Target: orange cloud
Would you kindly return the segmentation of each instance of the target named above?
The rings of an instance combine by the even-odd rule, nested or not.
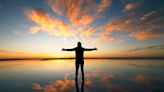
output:
[[[80,25],[88,25],[95,19],[95,15],[96,15],[101,12],[102,12],[108,7],[111,5],[111,0],[101,0],[100,3],[97,4],[95,0],[48,0],[48,3],[54,12],[61,16],[64,16],[69,19],[71,23],[75,26]]]
[[[151,77],[143,75],[138,75],[134,77],[134,80],[137,82],[142,83],[146,83],[152,81],[163,80],[159,77]]]
[[[102,38],[109,41],[113,41],[114,39],[114,38],[110,36],[108,32],[105,32],[101,34]]]
[[[56,80],[58,81],[54,81],[56,82],[54,83],[56,87],[60,87],[60,91],[63,92],[69,91],[68,90],[69,88],[72,84],[73,83],[75,83],[73,81],[75,80],[63,80],[65,81],[61,80]],[[73,84],[73,85],[74,85],[75,84]]]
[[[100,34],[103,38],[109,41],[113,41],[114,39],[114,38],[110,36],[110,33],[113,31],[121,31],[125,29],[132,21],[131,19],[122,19],[120,20],[109,22],[106,24],[101,28],[102,32]]]
[[[115,76],[111,75],[107,75],[105,74],[101,76],[101,80],[104,80],[105,81],[113,78]]]
[[[134,9],[136,6],[137,5],[133,3],[129,3],[125,5],[124,10],[124,11],[128,11]]]
[[[85,74],[85,77],[87,81],[88,79],[88,84],[92,84],[93,80],[92,82],[91,77],[96,77],[100,79],[102,81],[108,80],[114,78],[114,76],[110,74],[104,74],[99,70],[94,70],[89,74]]]
[[[132,21],[130,20],[122,20],[120,21],[110,22],[105,25],[104,29],[110,31],[116,30],[119,31],[121,30]]]
[[[141,40],[153,37],[158,37],[159,33],[154,34],[154,32],[145,32],[147,31],[141,32],[137,32],[135,31],[142,30],[147,30],[149,25],[152,29],[152,27],[157,27],[152,30],[154,30],[157,28],[163,28],[163,24],[162,20],[159,20],[163,18],[162,17],[158,15],[161,15],[162,11],[152,11],[147,13],[141,17],[137,21],[135,15],[139,15],[138,17],[141,15],[140,11],[129,12],[128,16],[124,17],[117,16],[117,20],[112,21],[108,21],[105,25],[103,25],[96,29],[91,27],[94,20],[98,19],[105,10],[111,6],[112,2],[112,0],[98,0],[100,1],[92,0],[47,0],[48,5],[49,5],[56,15],[55,17],[50,16],[47,12],[42,9],[39,8],[26,11],[26,14],[28,18],[36,24],[36,25],[30,28],[30,32],[31,34],[35,34],[39,32],[39,31],[43,31],[49,34],[49,35],[62,36],[72,36],[77,40],[83,40],[86,42],[100,42],[104,41],[104,43],[107,41],[111,41],[119,39],[119,37],[112,37],[111,32],[117,31],[121,31],[125,30],[125,31],[129,30],[134,34],[130,36],[132,36],[136,38]],[[140,7],[136,7],[140,4],[138,3],[131,2],[127,4],[123,7],[123,11],[129,11],[135,9],[135,7],[138,11]],[[161,17],[159,19],[156,18]]]
[[[11,51],[7,50],[0,50],[0,58],[7,58],[20,57],[18,58],[25,57],[26,56],[24,52]]]
[[[93,81],[92,80],[88,80],[88,78],[85,82],[86,85],[91,86],[93,85]]]
[[[27,17],[33,21],[37,24],[46,29],[50,29],[54,27],[55,26],[54,22],[55,20],[51,18],[49,14],[44,11],[43,9],[37,8],[35,9],[34,9],[30,11],[29,10],[27,11],[26,12]]]
[[[147,13],[143,16],[139,19],[141,20],[136,21],[136,16],[132,14],[132,15],[125,17],[123,17],[117,20],[107,22],[107,23],[100,28],[101,32],[100,31],[100,36],[105,39],[109,39],[107,40],[111,41],[116,38],[111,36],[111,32],[120,31],[130,33],[130,37],[131,36],[140,40],[143,40],[149,38],[159,38],[163,37],[163,32],[160,30],[163,28],[163,24],[162,20],[158,20],[157,18],[159,17],[160,19],[161,17],[160,15],[161,11],[152,11],[148,13]],[[137,31],[139,30],[146,30],[144,31]]]
[[[30,32],[31,34],[35,34],[39,31],[43,31],[48,33],[49,34],[57,36],[71,36],[75,35],[75,33],[72,29],[71,31],[71,28],[62,21],[58,19],[54,18],[53,18],[46,12],[42,9],[38,8],[36,9],[34,9],[26,11],[26,14],[29,19],[36,23],[36,26],[32,27]]]
[[[93,28],[89,28],[81,32],[81,35],[84,36],[88,36],[94,33],[95,31],[95,29]]]
[[[47,12],[42,9],[38,8],[30,10],[27,10],[26,13],[27,17],[36,24],[36,25],[30,28],[30,32],[31,34],[35,34],[39,32],[39,31],[43,31],[49,34],[49,35],[62,36],[72,36],[78,39],[81,39],[88,42],[97,42],[101,40],[97,38],[100,36],[98,34],[93,34],[97,37],[94,38],[92,37],[93,33],[95,33],[95,29],[89,26],[95,19],[99,18],[99,15],[109,7],[111,6],[112,0],[102,0],[99,2],[94,1],[96,0],[48,0],[47,2],[56,15],[58,16],[54,17],[50,16]],[[104,38],[110,39],[110,40],[112,39],[106,36],[108,35],[104,35]],[[66,20],[59,18],[57,17],[65,17]],[[69,20],[66,22],[67,18]],[[78,33],[82,33],[83,34],[78,34]],[[81,37],[82,36],[84,37]]]
[[[55,13],[60,14],[58,15],[62,15],[68,18],[73,25],[85,25],[90,24],[93,20],[93,16],[92,16],[88,14],[87,13],[87,8],[86,10],[83,6],[84,2],[85,4],[89,3],[87,1],[79,0],[48,0],[48,3]],[[87,7],[91,8],[92,7],[86,6]],[[90,6],[92,6],[91,4]]]
[[[101,0],[101,3],[98,5],[97,10],[98,12],[102,12],[103,11],[111,5],[112,1],[113,0]]]
[[[67,79],[68,75],[67,74],[63,77],[66,79],[62,80],[57,80],[53,82],[51,82],[47,85],[46,85],[43,87],[40,86],[40,84],[36,83],[33,84],[33,89],[37,90],[41,90],[45,92],[67,92],[68,91],[70,87],[75,87],[75,80],[69,80]]]
[[[150,78],[146,76],[142,75],[139,75],[134,78],[134,79],[139,82],[148,81],[150,80]]]
[[[110,87],[111,88],[115,87],[119,88],[117,86],[119,85],[115,84],[111,84],[110,79],[112,79],[115,77],[111,74],[105,74],[100,70],[93,70],[91,73],[85,74],[85,80],[84,82],[80,81],[79,81],[75,83],[75,80],[70,80],[66,78],[68,78],[68,74],[65,74],[64,79],[65,80],[57,80],[53,82],[49,82],[48,84],[41,88],[43,89],[39,90],[42,92],[66,92],[70,91],[70,88],[73,92],[76,88],[76,90],[79,90],[77,86],[78,86],[78,82],[83,83],[85,83],[83,84],[88,86],[85,89],[84,87],[85,91],[93,92],[92,91],[91,89],[90,91],[90,86],[91,88],[97,86],[94,84],[100,84],[100,86],[106,90]],[[71,76],[74,76],[73,72],[72,74],[71,72]],[[82,83],[81,85],[83,85]],[[89,86],[89,90],[88,88]]]
[[[80,18],[82,19],[78,19],[70,18],[73,25],[73,26],[77,26],[81,25],[81,26],[90,24],[91,22],[92,24],[93,18],[93,17],[89,15],[84,15]]]
[[[161,35],[157,34],[147,31],[139,31],[141,32],[136,32],[132,34],[132,36],[138,39],[143,40],[148,39],[146,38],[158,37]]]
[[[99,34],[96,33],[96,29],[91,27],[86,29],[85,29],[82,31],[80,31],[80,35],[84,42],[87,42],[96,43],[100,42],[101,39],[97,37],[92,37],[94,34],[94,36]]]
[[[29,29],[31,30],[30,33],[32,34],[36,34],[41,28],[39,26],[35,26]]]
[[[57,89],[52,85],[48,85],[44,87],[44,92],[57,92]]]
[[[40,84],[36,83],[33,84],[33,89],[38,90],[42,90],[43,89]]]
[[[93,17],[88,15],[83,15],[85,16],[82,16],[80,25],[81,24],[85,24],[83,25],[89,24],[93,21]]]

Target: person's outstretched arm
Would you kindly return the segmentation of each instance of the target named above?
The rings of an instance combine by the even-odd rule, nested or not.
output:
[[[62,51],[74,51],[75,49],[74,48],[70,49],[67,49],[63,48]]]
[[[90,51],[97,50],[97,48],[84,48],[85,51]]]

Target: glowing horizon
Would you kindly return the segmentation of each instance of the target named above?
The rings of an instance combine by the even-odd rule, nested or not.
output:
[[[85,55],[87,57],[164,57],[164,40],[163,42],[164,34],[163,30],[164,28],[164,4],[162,0],[160,0],[157,2],[153,0],[131,1],[127,0],[121,1],[123,0],[46,0],[34,1],[30,2],[27,0],[18,1],[16,0],[8,1],[0,1],[0,11],[1,9],[0,18],[1,21],[0,26],[0,40],[1,44],[0,49],[0,58],[55,58],[74,57],[75,52],[62,52],[61,49],[64,48],[72,48],[76,47],[78,41],[82,42],[82,46],[86,48],[93,48],[97,47],[99,50],[91,52],[86,52]]]

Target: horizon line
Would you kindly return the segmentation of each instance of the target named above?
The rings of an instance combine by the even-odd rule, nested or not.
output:
[[[87,57],[83,59],[164,59],[164,56],[159,56],[161,57],[157,56],[159,57]],[[64,57],[60,58],[0,58],[0,61],[4,61],[13,60],[56,60],[69,59],[76,59],[74,57],[62,58]]]

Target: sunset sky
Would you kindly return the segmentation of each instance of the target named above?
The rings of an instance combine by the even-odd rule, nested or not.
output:
[[[97,47],[99,50],[91,52],[86,52],[85,55],[87,57],[153,57],[160,56],[164,57],[164,0],[0,0],[0,58],[21,58],[23,57],[28,58],[51,57],[73,57],[75,52],[64,52],[60,50],[63,48],[73,48],[77,46],[77,42],[81,42],[83,47],[88,48],[93,48]]]

